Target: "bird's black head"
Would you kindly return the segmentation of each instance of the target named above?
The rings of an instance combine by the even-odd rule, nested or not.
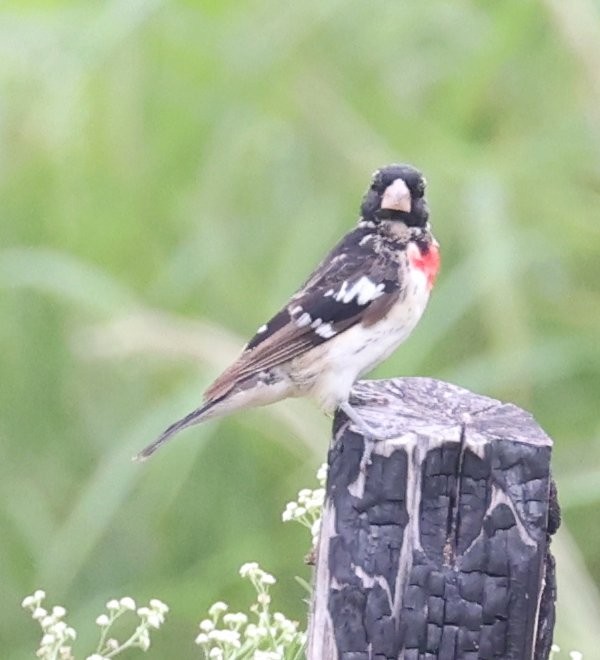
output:
[[[414,168],[408,165],[393,164],[378,170],[374,173],[371,185],[364,197],[361,206],[361,215],[363,220],[377,223],[383,220],[399,220],[409,226],[424,227],[428,221],[429,213],[426,201],[424,197],[426,183],[422,174]]]

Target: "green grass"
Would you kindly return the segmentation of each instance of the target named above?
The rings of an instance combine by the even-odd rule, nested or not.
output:
[[[280,578],[273,595],[290,616],[304,617],[303,593],[293,576],[305,576],[306,535],[279,522],[284,503],[311,480],[327,449],[327,422],[309,403],[290,402],[189,431],[143,467],[128,460],[164,426],[199,402],[202,390],[269,314],[273,313],[338,236],[351,227],[372,169],[392,161],[411,161],[427,174],[434,229],[443,249],[443,269],[434,297],[418,331],[376,375],[430,374],[529,408],[556,442],[553,461],[566,521],[554,545],[561,574],[557,642],[593,656],[600,643],[600,506],[599,204],[600,200],[600,12],[586,0],[533,2],[344,2],[337,0],[222,2],[114,0],[4,2],[0,24],[0,582],[0,648],[12,659],[31,657],[37,631],[18,603],[38,586],[72,611],[72,624],[92,620],[110,596],[160,597],[172,606],[170,622],[159,635],[154,657],[197,657],[192,641],[206,606],[222,597],[234,606],[248,601],[236,575],[241,563],[254,560]]]

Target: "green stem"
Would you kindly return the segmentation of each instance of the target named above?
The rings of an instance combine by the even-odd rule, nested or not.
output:
[[[100,655],[101,651],[104,647],[105,641],[109,630],[113,624],[116,619],[122,614],[124,610],[118,610],[116,614],[110,613],[109,622],[107,626],[102,628],[98,645],[96,651]]]
[[[146,628],[145,624],[140,624],[136,629],[134,633],[124,642],[117,648],[107,653],[103,653],[101,654],[108,658],[112,658],[122,651],[132,647],[135,643],[139,641],[141,634]]]

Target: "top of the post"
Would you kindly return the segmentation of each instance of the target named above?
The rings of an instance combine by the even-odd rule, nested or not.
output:
[[[376,431],[381,431],[380,439],[390,439],[404,436],[407,432],[428,434],[438,433],[442,436],[454,436],[453,429],[458,433],[468,431],[469,439],[476,442],[479,436],[488,440],[495,438],[523,443],[535,446],[552,446],[552,441],[539,426],[531,414],[512,404],[508,404],[488,397],[473,393],[466,389],[440,380],[422,377],[407,377],[379,380],[366,380],[357,382],[351,393],[350,402],[367,424]],[[340,413],[335,422],[339,423],[347,419]]]

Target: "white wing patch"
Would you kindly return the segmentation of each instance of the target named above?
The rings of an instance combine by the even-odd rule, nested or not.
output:
[[[331,323],[324,323],[321,318],[316,318],[310,325],[311,328],[314,329],[316,334],[325,339],[329,339],[337,334],[336,330],[332,327]]]
[[[328,339],[335,336],[336,332],[330,323],[320,323],[315,329],[315,333],[324,338]]]
[[[304,311],[301,305],[297,305],[289,310],[290,315],[293,321],[298,328],[302,328],[307,326],[307,325],[311,324],[312,319],[309,313]]]
[[[339,302],[349,303],[356,297],[358,305],[364,305],[374,300],[383,295],[385,286],[384,283],[375,284],[367,276],[363,276],[358,280],[349,288],[348,282],[344,281],[341,287],[335,296],[335,300]]]
[[[295,321],[296,325],[299,327],[304,327],[310,324],[311,322],[311,317],[307,312],[303,312]]]
[[[337,302],[341,302],[346,304],[356,299],[358,305],[365,305],[384,294],[385,283],[376,284],[366,276],[362,276],[350,286],[347,280],[343,282],[341,287],[337,292],[332,288],[327,290],[323,295],[326,297],[332,297]],[[309,313],[305,311],[301,305],[297,305],[288,310],[296,327],[301,328],[308,326],[318,335],[324,339],[330,339],[338,333],[330,322],[325,323],[322,318],[313,319]],[[259,332],[264,331],[259,328]]]

